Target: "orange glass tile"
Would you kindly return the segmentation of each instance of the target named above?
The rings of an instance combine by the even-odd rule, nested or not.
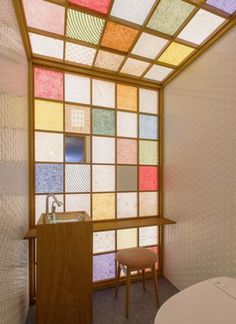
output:
[[[123,109],[133,111],[137,111],[137,88],[135,87],[125,85],[121,84],[117,84],[117,108],[119,109]]]
[[[138,32],[139,31],[132,28],[126,26],[111,22],[108,22],[102,39],[101,45],[110,48],[126,52],[128,51],[133,43]]]

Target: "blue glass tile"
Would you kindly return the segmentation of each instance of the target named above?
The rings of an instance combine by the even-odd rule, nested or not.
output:
[[[140,114],[139,127],[139,137],[145,139],[158,139],[158,118],[157,116],[153,116],[145,115]]]
[[[65,161],[68,162],[75,162],[80,163],[84,162],[84,139],[83,137],[71,136],[66,136],[65,139]]]
[[[61,164],[45,164],[37,163],[35,166],[35,183],[36,193],[58,193],[63,192],[63,165]]]

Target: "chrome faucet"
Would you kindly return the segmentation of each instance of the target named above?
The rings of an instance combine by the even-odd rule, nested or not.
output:
[[[49,221],[54,220],[55,220],[56,204],[59,207],[63,205],[63,203],[59,201],[55,195],[56,194],[48,194],[46,197],[46,216]],[[52,197],[53,199],[52,205],[51,208],[51,212],[49,212],[49,198]]]

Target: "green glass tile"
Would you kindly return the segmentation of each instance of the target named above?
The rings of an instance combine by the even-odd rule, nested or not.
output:
[[[166,34],[173,35],[193,10],[196,7],[181,0],[162,0],[156,9],[147,25],[150,28]]]
[[[147,141],[141,140],[139,143],[139,163],[142,165],[157,165],[158,163],[158,143],[153,141]]]
[[[94,107],[92,114],[92,119],[93,134],[100,135],[110,135],[114,136],[115,132],[115,116],[114,111],[112,111],[104,109],[95,109]]]
[[[77,11],[70,9],[68,9],[67,18],[67,29],[66,33],[67,37],[73,38],[76,39],[95,44],[98,44],[100,39],[101,34],[104,26],[105,20],[97,17],[93,16]]]

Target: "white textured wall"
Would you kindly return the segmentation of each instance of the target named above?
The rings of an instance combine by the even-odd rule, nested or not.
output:
[[[177,221],[177,225],[166,226],[165,233],[165,243],[164,274],[177,288],[182,289],[201,280],[220,275],[236,276],[236,146],[236,59],[236,29],[230,31],[185,70],[165,88],[164,123],[164,165],[165,169],[164,186],[165,193],[164,204],[164,213],[167,217]]]
[[[9,0],[1,0],[0,19],[0,324],[24,324],[28,306],[28,242],[24,241],[23,237],[28,228],[28,123],[27,118],[28,114],[27,83],[27,63],[13,6],[13,1]]]

